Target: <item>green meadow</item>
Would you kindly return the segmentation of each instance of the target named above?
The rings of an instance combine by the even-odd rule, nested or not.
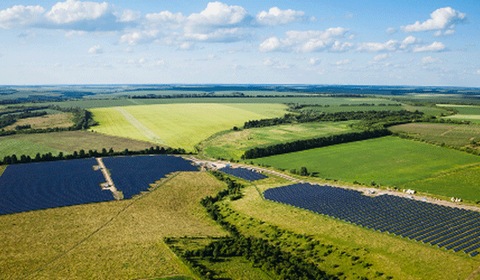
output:
[[[472,141],[480,141],[480,125],[461,125],[441,123],[409,123],[391,127],[389,128],[392,132],[404,134],[414,138],[437,144],[443,144],[457,148],[469,147],[476,148],[480,148],[472,146]]]
[[[410,187],[418,191],[431,191],[421,184],[422,180],[439,177],[448,172],[456,173],[468,168],[480,165],[480,160],[477,156],[454,150],[440,147],[420,142],[393,137],[385,137],[381,138],[343,144],[262,158],[252,160],[256,163],[287,170],[298,169],[303,166],[307,168],[309,172],[314,173],[319,177],[349,182],[358,182],[369,185],[373,183],[386,186]],[[459,197],[458,189],[462,189],[463,199],[475,201],[480,199],[480,185],[463,182],[459,182],[453,185],[449,184],[436,186],[444,195]]]
[[[34,134],[19,134],[0,137],[0,158],[15,154],[18,156],[23,155],[28,155],[33,157],[38,153],[42,154],[49,153],[56,155],[61,151],[65,154],[69,154],[82,149],[86,151],[91,150],[96,150],[101,151],[103,148],[108,149],[112,148],[116,151],[123,151],[124,149],[135,150],[142,150],[150,147],[154,144],[148,142],[135,140],[96,133],[88,131],[68,131],[64,132],[58,132]]]
[[[101,108],[91,109],[99,125],[91,128],[95,131],[100,133],[155,143],[177,148],[183,148],[189,151],[193,151],[196,144],[218,132],[230,129],[236,126],[242,126],[246,121],[250,120],[282,116],[285,112],[285,105],[279,104],[218,104],[193,103],[187,104],[143,105],[136,106]]]
[[[261,146],[270,145],[298,140],[325,136],[344,133],[355,130],[350,127],[355,121],[347,121],[345,122],[323,122],[311,123],[291,124],[267,127],[247,129],[236,131],[229,131],[212,137],[201,143],[200,148],[205,155],[217,158],[234,159],[239,160],[243,154],[248,149]]]

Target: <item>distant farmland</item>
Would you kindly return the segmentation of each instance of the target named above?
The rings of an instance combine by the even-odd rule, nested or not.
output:
[[[298,169],[303,166],[307,167],[309,172],[318,172],[318,177],[334,179],[351,182],[357,181],[369,185],[374,182],[376,184],[403,187],[407,185],[411,188],[421,191],[430,191],[430,188],[426,188],[421,184],[421,180],[440,177],[447,173],[454,177],[456,173],[461,174],[462,170],[480,165],[478,156],[414,141],[391,137],[355,142],[310,150],[268,157],[254,160],[254,162],[288,170],[293,169]],[[480,191],[478,185],[458,180],[456,184],[436,185],[443,195],[459,197],[462,193],[461,198],[475,201],[480,199]]]
[[[183,148],[189,151],[194,151],[194,145],[220,131],[230,129],[234,126],[242,126],[245,121],[280,116],[284,114],[285,106],[280,104],[169,104],[165,105],[148,105],[92,109],[95,120],[99,121],[99,126],[93,127],[94,131],[110,135],[118,136],[175,147]]]

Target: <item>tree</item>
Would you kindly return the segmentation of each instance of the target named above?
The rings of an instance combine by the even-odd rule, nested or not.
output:
[[[300,175],[303,176],[307,176],[309,175],[308,171],[306,167],[302,166],[300,170]]]

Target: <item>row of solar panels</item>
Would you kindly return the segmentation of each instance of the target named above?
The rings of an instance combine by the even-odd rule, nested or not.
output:
[[[265,198],[271,200],[291,205],[329,216],[379,231],[390,233],[457,252],[462,251],[473,256],[478,255],[480,246],[480,213],[463,209],[448,207],[424,202],[390,195],[383,195],[375,197],[368,197],[357,191],[327,186],[304,184],[297,184],[268,190],[264,194]]]

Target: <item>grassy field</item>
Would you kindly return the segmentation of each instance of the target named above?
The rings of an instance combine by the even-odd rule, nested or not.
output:
[[[105,134],[152,142],[173,147],[180,147],[190,151],[194,151],[194,145],[220,131],[230,129],[234,126],[241,126],[246,121],[256,119],[269,118],[283,115],[285,106],[280,104],[210,104],[193,103],[189,104],[179,104],[157,105],[135,106],[91,109],[95,119],[99,122],[99,126],[93,127],[95,131]]]
[[[458,120],[464,120],[469,121],[473,123],[480,124],[480,106],[470,105],[462,105],[442,104],[437,104],[437,106],[442,107],[446,107],[451,108],[457,111],[457,114],[451,116],[445,117],[448,118]]]
[[[175,275],[183,275],[196,278],[168,247],[163,241],[163,237],[200,236],[222,236],[226,233],[210,219],[199,202],[201,198],[216,193],[225,186],[206,173],[182,173],[169,179],[154,190],[136,199],[52,209],[0,216],[0,245],[2,249],[0,256],[0,278],[19,279],[146,279],[159,278]]]
[[[318,172],[319,177],[351,182],[355,181],[366,184],[373,182],[381,185],[403,187],[409,186],[418,191],[428,191],[432,193],[438,193],[426,188],[421,184],[422,180],[438,177],[451,172],[455,173],[471,167],[480,165],[479,157],[462,152],[415,141],[402,139],[394,137],[384,137],[382,138],[343,144],[303,151],[257,159],[254,162],[288,170],[293,169],[299,170],[302,166],[306,166],[309,172]],[[454,185],[439,185],[438,189],[448,196],[460,197],[458,189],[464,194],[461,198],[475,201],[480,199],[480,192],[479,185],[467,183],[463,185],[459,182]]]
[[[443,143],[449,146],[460,148],[469,146],[470,148],[472,140],[480,141],[480,126],[476,125],[460,125],[436,123],[410,123],[395,126],[388,128],[392,131],[398,133],[403,133],[409,136],[437,144],[441,144]]]
[[[91,149],[101,151],[102,148],[112,148],[117,151],[122,151],[127,148],[130,150],[141,150],[155,145],[147,142],[123,138],[85,131],[68,131],[66,132],[59,132],[35,134],[22,134],[0,137],[0,158],[9,155],[15,154],[18,156],[23,154],[26,155],[34,156],[38,153],[42,154],[50,152],[55,155],[61,152],[70,154],[81,149],[87,151]]]
[[[280,246],[287,248],[290,242],[293,251],[305,258],[314,262],[323,270],[344,279],[359,279],[363,277],[370,279],[387,279],[388,275],[394,279],[466,279],[480,264],[480,259],[457,254],[391,235],[373,231],[304,210],[289,206],[264,200],[259,193],[278,184],[271,184],[267,182],[246,188],[244,198],[228,203],[235,213],[230,213],[230,221],[235,223],[240,230],[245,234],[270,238]],[[284,229],[295,234],[289,234],[285,231],[281,236],[272,235],[271,228]],[[309,235],[311,241],[318,241],[320,246],[308,246],[309,239],[304,236]]]
[[[13,124],[4,128],[6,130],[15,130],[15,126],[30,125],[33,130],[34,129],[61,128],[66,128],[70,127],[74,125],[73,118],[73,113],[58,113],[56,114],[49,114],[44,116],[20,119]]]
[[[255,128],[238,131],[230,131],[211,138],[203,142],[200,146],[202,153],[210,157],[230,159],[239,159],[247,149],[255,147],[293,141],[301,139],[306,139],[348,132],[353,130],[349,125],[355,123],[351,121],[346,122],[328,122],[314,123],[292,124],[260,128]]]

